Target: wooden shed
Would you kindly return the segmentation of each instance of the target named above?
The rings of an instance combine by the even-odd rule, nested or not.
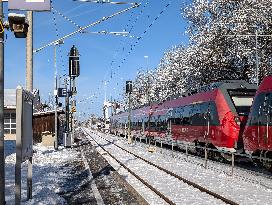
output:
[[[54,111],[49,111],[34,113],[33,116],[33,143],[40,143],[42,140],[42,133],[47,132],[49,132],[53,134],[55,133],[55,111],[53,110]],[[59,127],[58,133],[59,139],[62,138],[62,134],[64,130],[64,123],[62,119],[64,114],[64,112],[61,108],[61,110],[58,110],[58,129]]]

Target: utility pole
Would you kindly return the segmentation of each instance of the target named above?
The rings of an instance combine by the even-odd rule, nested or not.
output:
[[[131,144],[132,143],[131,130],[131,93],[129,93],[129,109],[128,124],[128,144]]]
[[[0,34],[0,204],[5,204],[5,166],[4,147],[4,32]],[[2,0],[0,0],[0,19],[3,23],[3,4]]]
[[[128,122],[128,144],[131,144],[132,143],[131,130],[131,101],[132,85],[132,81],[126,81],[126,93],[128,94],[129,102],[128,101],[129,105],[129,109]]]
[[[29,24],[29,26],[26,41],[26,90],[30,91],[28,92],[33,92],[33,11],[27,11],[27,17]],[[27,184],[27,200],[32,199],[32,157],[29,157],[28,164]]]
[[[55,74],[54,85],[55,89],[54,93],[55,97],[55,129],[54,146],[55,150],[59,149],[58,148],[58,115],[57,111],[58,107],[58,72],[56,58],[57,49],[56,51],[57,46],[64,43],[63,41],[59,41],[55,44],[54,49],[54,62]]]
[[[56,151],[58,148],[58,115],[57,111],[58,105],[58,95],[57,91],[58,87],[57,82],[58,84],[57,79],[57,77],[58,73],[57,73],[56,56],[56,44],[54,47],[54,59],[55,75],[55,94],[54,92],[55,96],[55,130],[54,143],[54,147]]]

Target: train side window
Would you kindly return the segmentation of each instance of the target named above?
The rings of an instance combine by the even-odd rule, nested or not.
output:
[[[204,124],[204,120],[201,110],[201,104],[198,104],[194,105],[194,107],[191,118],[192,124],[192,125],[197,126],[203,126]]]
[[[202,104],[201,105],[201,114],[202,112],[201,118],[203,125],[206,125],[209,119],[210,126],[211,125],[218,125],[220,124],[217,110],[215,102],[211,101],[210,102],[206,102]]]
[[[190,114],[191,106],[184,106],[183,113],[182,124],[185,125],[190,125],[191,123]]]
[[[256,97],[254,101],[254,104],[251,110],[251,117],[249,123],[251,125],[260,125],[260,119],[259,119],[263,112],[262,112],[264,100],[265,100],[265,93],[261,93],[257,96]]]

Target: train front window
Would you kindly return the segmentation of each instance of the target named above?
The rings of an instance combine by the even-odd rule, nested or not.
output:
[[[236,96],[234,97],[232,97],[232,99],[233,101],[238,115],[243,116],[248,116],[248,115],[250,111],[251,106],[253,102],[253,98],[255,97]]]
[[[229,90],[229,93],[232,100],[236,109],[237,114],[240,116],[248,116],[251,108],[256,91],[256,90],[252,89],[254,90]]]

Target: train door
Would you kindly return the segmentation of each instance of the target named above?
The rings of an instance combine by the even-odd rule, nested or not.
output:
[[[272,93],[270,93],[268,97],[268,102],[267,104],[268,108],[267,117],[266,132],[267,142],[267,146],[268,150],[272,151]]]
[[[183,140],[184,138],[184,136],[182,134],[182,124],[181,124],[183,108],[175,108],[173,111],[172,119],[170,123],[171,123],[170,126],[171,126],[172,138],[176,140]]]
[[[182,127],[181,125],[181,135],[183,139],[184,140],[191,141],[192,138],[193,140],[193,136],[191,130],[191,115],[192,111],[191,113],[192,106],[188,105],[189,106],[184,106],[182,112],[181,117],[182,115],[181,120],[182,120],[181,123]]]
[[[209,101],[208,103],[204,103],[202,107],[203,119],[204,117],[203,122],[204,120],[203,124],[203,128],[202,135],[203,136],[202,141],[207,142],[209,141],[209,137],[211,132],[211,104]]]
[[[272,148],[272,147],[270,147],[272,142],[271,137],[271,122],[272,108],[271,110],[272,104],[272,98],[271,93],[267,93],[264,95],[264,99],[262,104],[260,105],[258,113],[258,126],[257,130],[259,147],[260,150],[268,150]]]
[[[193,131],[195,138],[195,140],[202,141],[204,141],[205,123],[204,119],[204,115],[205,111],[203,111],[202,104],[195,104],[193,110],[191,118],[191,122]]]

